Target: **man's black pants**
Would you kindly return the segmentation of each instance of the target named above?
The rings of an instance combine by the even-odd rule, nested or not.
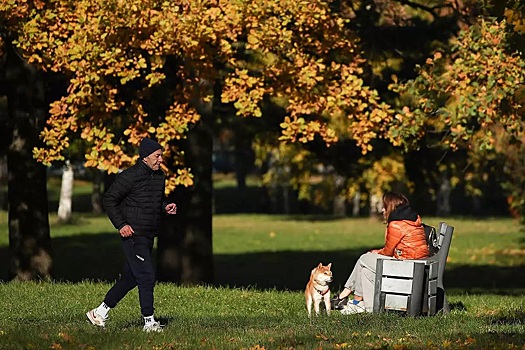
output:
[[[123,273],[120,278],[108,292],[104,300],[105,304],[113,309],[125,295],[136,286],[138,286],[141,312],[144,317],[151,316],[154,314],[153,298],[153,293],[155,282],[155,272],[152,260],[152,251],[154,239],[143,236],[134,236],[122,239],[122,245],[126,260]]]

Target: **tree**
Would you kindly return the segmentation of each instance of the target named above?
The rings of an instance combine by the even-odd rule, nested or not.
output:
[[[133,152],[142,137],[153,134],[165,148],[169,162],[164,169],[169,173],[168,190],[193,184],[193,178],[184,161],[180,146],[187,133],[199,124],[206,124],[197,108],[202,103],[218,97],[222,103],[233,104],[239,117],[262,117],[261,104],[264,98],[273,100],[285,109],[286,113],[281,123],[281,141],[306,143],[318,138],[329,144],[337,140],[338,133],[343,132],[351,137],[364,152],[372,150],[371,141],[385,132],[391,116],[387,105],[380,103],[377,93],[366,86],[361,78],[363,61],[358,54],[357,38],[344,28],[345,21],[330,10],[329,1],[195,1],[185,2],[127,1],[124,6],[122,0],[100,1],[61,1],[48,2],[40,8],[34,8],[18,34],[17,44],[29,61],[46,71],[60,72],[69,78],[67,95],[52,103],[48,123],[42,135],[45,146],[35,149],[35,156],[45,164],[61,160],[72,139],[81,138],[89,144],[85,165],[115,172],[137,160]],[[205,244],[200,247],[211,255],[210,232],[200,232]],[[203,213],[202,222],[210,222],[211,212]],[[221,91],[215,91],[216,81],[221,83]],[[212,197],[202,197],[208,203]]]
[[[73,195],[74,173],[73,167],[70,161],[66,160],[63,169],[59,202],[58,210],[57,215],[58,221],[62,223],[70,223],[72,218],[72,199]]]
[[[344,12],[351,21],[348,25],[356,31],[362,40],[363,54],[367,61],[364,79],[370,86],[378,90],[383,100],[392,105],[399,105],[399,95],[388,89],[388,85],[392,83],[391,76],[395,75],[400,81],[414,79],[416,75],[415,66],[424,63],[427,57],[437,50],[445,52],[450,51],[451,39],[455,38],[460,30],[469,27],[479,13],[479,8],[484,4],[474,1],[462,1],[440,0],[427,1],[393,0],[347,1],[343,0],[338,2],[340,11]],[[457,153],[452,157],[445,149],[433,146],[428,148],[423,138],[416,147],[403,154],[401,148],[392,146],[374,147],[374,157],[364,164],[365,168],[357,174],[366,174],[373,164],[383,158],[398,159],[401,154],[406,167],[398,169],[407,172],[408,179],[411,180],[410,195],[417,207],[426,212],[434,214],[436,208],[431,208],[434,204],[429,198],[436,200],[438,189],[448,182],[456,184],[458,175],[453,169],[461,154]],[[389,189],[394,184],[386,184],[386,188],[375,188],[376,194]],[[358,175],[350,183],[367,181]],[[402,178],[405,174],[399,172],[398,177]],[[426,166],[419,166],[424,161]],[[414,164],[414,158],[418,159]]]
[[[390,0],[349,1],[333,1],[330,6],[348,20],[344,25],[359,36],[364,59],[362,76],[365,84],[377,89],[383,100],[393,105],[397,104],[398,96],[387,89],[393,73],[402,81],[415,78],[414,68],[416,64],[423,64],[428,56],[437,49],[447,51],[451,41],[462,28],[467,28],[479,12],[480,3],[469,1],[436,0],[424,3],[420,1]],[[285,152],[273,142],[276,137],[265,135],[267,148],[259,135],[257,145],[259,150],[270,149],[274,160],[281,154],[282,159],[272,162],[277,165],[281,164],[291,171],[284,180],[282,168],[270,169],[265,178],[268,188],[279,186],[277,180],[288,183],[296,190],[299,197],[323,206],[330,206],[330,200],[335,199],[334,206],[341,206],[343,198],[354,201],[353,213],[358,213],[368,197],[377,195],[397,185],[389,182],[393,177],[404,178],[404,167],[390,168],[390,172],[396,169],[401,173],[393,174],[381,172],[386,177],[378,182],[371,182],[365,175],[373,173],[373,168],[383,159],[401,159],[402,151],[399,147],[393,147],[373,139],[374,150],[363,156],[355,150],[351,136],[338,131],[339,141],[328,149],[319,144],[309,145],[307,151],[302,147],[290,147]],[[453,169],[461,154],[457,153],[452,157],[442,148],[427,149],[422,139],[420,150],[404,154],[409,179],[418,179],[410,187],[413,197],[422,196],[417,206],[434,205],[428,198],[436,198],[440,188],[445,188],[447,183],[456,185],[458,176]],[[409,159],[415,156],[425,158],[425,167],[411,166]],[[269,151],[256,153],[261,157],[257,161],[263,162]],[[323,169],[324,174],[313,174],[314,168]],[[296,158],[304,163],[289,163],[288,159]],[[364,184],[374,184],[372,189]]]
[[[18,280],[51,279],[52,272],[51,244],[48,217],[48,208],[46,178],[46,170],[44,166],[33,158],[33,148],[40,145],[38,135],[43,128],[46,115],[46,106],[44,80],[42,73],[27,64],[9,43],[5,43],[6,55],[5,78],[9,87],[7,92],[8,110],[8,129],[9,145],[7,151],[8,175],[9,240],[10,256],[9,278]]]
[[[486,180],[490,175],[490,163],[498,159],[512,159],[511,155],[517,151],[522,153],[522,134],[525,126],[521,117],[524,98],[523,92],[524,70],[525,62],[520,54],[513,46],[514,39],[505,21],[481,18],[477,24],[461,32],[450,55],[437,51],[419,70],[419,75],[413,80],[392,85],[394,90],[405,96],[405,105],[396,116],[397,125],[391,129],[391,137],[395,144],[404,144],[409,148],[425,137],[428,143],[446,147],[451,150],[463,150],[468,154],[469,168],[465,177],[475,193],[476,189],[475,184]],[[507,178],[503,182],[512,195],[511,206],[522,215],[525,203],[520,184],[517,188],[513,180],[515,167],[520,163],[514,162],[512,166],[495,168],[501,174],[506,174]]]
[[[8,205],[9,245],[10,255],[9,278],[18,280],[47,279],[52,278],[52,265],[45,167],[33,159],[32,152],[33,148],[41,145],[38,140],[38,133],[42,130],[45,120],[48,101],[44,75],[33,67],[29,66],[11,42],[20,22],[28,15],[29,3],[21,3],[7,11],[4,3],[0,3],[0,38],[1,86],[0,95],[5,96],[6,114],[2,119],[0,153],[6,156],[8,172]]]

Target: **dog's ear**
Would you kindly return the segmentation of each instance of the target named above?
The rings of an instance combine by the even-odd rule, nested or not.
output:
[[[317,267],[320,268],[322,267],[322,262],[320,262]]]
[[[331,267],[332,263],[330,263],[327,265],[328,269],[332,268]]]

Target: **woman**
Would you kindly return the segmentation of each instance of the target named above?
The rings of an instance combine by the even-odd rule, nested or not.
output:
[[[334,308],[341,309],[343,314],[356,313],[367,311],[371,313],[373,306],[376,265],[378,258],[405,259],[422,259],[429,256],[429,251],[426,240],[424,229],[419,215],[410,208],[408,199],[404,195],[393,192],[389,192],[383,195],[383,206],[382,213],[387,225],[386,230],[384,247],[364,254],[359,258],[350,276],[345,284],[345,288],[334,300]],[[355,298],[348,301],[343,309],[345,299],[353,292]]]

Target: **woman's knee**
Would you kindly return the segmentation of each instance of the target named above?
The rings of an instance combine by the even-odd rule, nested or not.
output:
[[[359,263],[360,263],[362,267],[373,270],[375,271],[377,262],[378,259],[382,257],[382,255],[366,252],[368,253],[363,254],[359,259]]]

